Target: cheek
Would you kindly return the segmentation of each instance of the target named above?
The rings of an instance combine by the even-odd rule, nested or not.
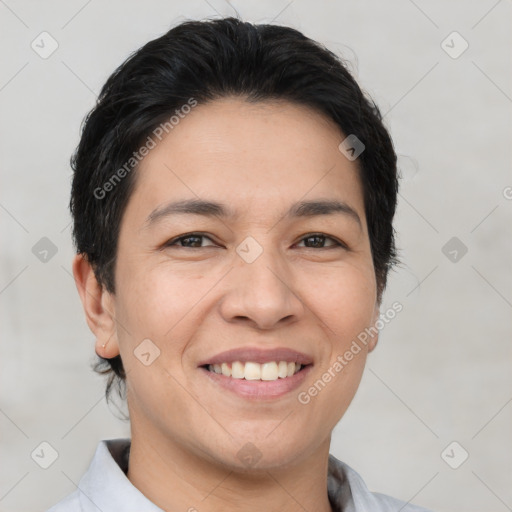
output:
[[[163,341],[166,337],[170,336],[175,325],[188,314],[199,301],[204,293],[203,287],[207,285],[199,274],[187,272],[187,269],[172,270],[162,265],[149,265],[145,262],[132,262],[119,267],[119,320],[128,322],[127,329],[133,337],[141,336]]]
[[[153,265],[133,259],[120,262],[118,270],[118,297],[116,310],[117,320],[127,329],[121,329],[121,335],[133,338],[131,344],[137,344],[146,338],[163,341],[184,328],[188,323],[186,319],[197,305],[202,302],[206,291],[222,276],[222,272],[214,272],[206,276],[184,265],[177,269],[161,263]],[[332,338],[335,345],[343,344],[350,338],[358,334],[371,324],[375,308],[376,288],[373,265],[367,262],[360,262],[353,264],[347,262],[335,267],[329,266],[303,269],[296,273],[294,291],[327,327],[327,335]]]
[[[376,285],[372,265],[354,266],[347,265],[333,271],[332,269],[316,276],[312,287],[310,280],[308,289],[311,290],[307,303],[311,304],[317,314],[328,327],[327,332],[336,345],[344,345],[371,324],[376,306]]]
[[[119,347],[125,370],[131,374],[128,378],[134,388],[154,392],[158,389],[163,392],[162,382],[169,380],[169,373],[180,376],[186,363],[184,359],[189,342],[193,337],[201,320],[196,316],[201,314],[201,301],[206,293],[218,279],[210,279],[184,268],[178,271],[164,264],[154,265],[133,262],[131,266],[120,266],[116,303],[117,332],[119,340]],[[158,356],[151,365],[146,367],[137,358],[137,354],[147,353],[146,346]],[[147,343],[148,338],[153,343]]]
[[[156,423],[170,421],[167,410],[160,410],[157,402],[153,402],[148,397],[158,397],[159,403],[166,403],[172,411],[182,406],[177,399],[175,378],[179,379],[182,354],[186,346],[185,340],[189,338],[187,315],[199,299],[192,294],[183,292],[187,289],[182,278],[177,278],[176,274],[164,273],[159,269],[146,265],[133,263],[133,266],[120,266],[116,305],[117,329],[120,353],[127,376],[128,392],[130,396],[130,402],[150,415],[159,410],[159,414],[153,418]]]
[[[318,279],[312,298],[316,313],[324,325],[323,332],[329,340],[328,348],[323,357],[319,367],[320,378],[328,389],[323,398],[336,405],[332,411],[344,410],[353,398],[362,376],[368,351],[367,345],[360,338],[372,324],[374,318],[376,303],[376,284],[372,265],[364,266],[346,266],[338,272],[329,272],[329,279]]]

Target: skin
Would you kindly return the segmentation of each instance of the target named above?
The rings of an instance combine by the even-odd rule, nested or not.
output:
[[[348,349],[355,338],[378,319],[377,288],[356,161],[351,162],[337,149],[345,135],[327,118],[313,110],[285,102],[249,103],[239,98],[226,98],[195,107],[143,160],[137,172],[137,182],[121,222],[115,274],[116,292],[112,295],[99,285],[87,261],[80,254],[74,258],[73,271],[89,325],[96,337],[96,353],[109,359],[120,353],[127,373],[127,397],[132,439],[128,478],[143,494],[164,510],[236,511],[301,510],[331,511],[327,495],[327,464],[332,431],[353,399],[361,378],[367,355],[377,344],[377,335],[307,405],[298,402],[297,393],[308,389]],[[276,400],[248,401],[211,383],[198,367],[198,363],[223,351],[246,346],[268,348],[289,347],[311,355],[315,364],[301,387]],[[238,211],[232,220],[189,215],[169,216],[145,228],[150,212],[172,200],[200,198],[222,202]],[[345,213],[292,219],[283,216],[293,202],[316,199],[338,199],[356,210],[362,225]],[[257,240],[264,252],[253,262],[247,264],[235,250],[248,235]],[[147,367],[133,355],[137,346],[148,337],[160,350],[160,356]],[[248,441],[262,454],[257,464],[250,468],[236,455]],[[165,247],[166,242],[185,233],[200,231],[206,237]],[[345,243],[349,248],[338,246],[328,237],[317,246],[307,235],[319,232]]]

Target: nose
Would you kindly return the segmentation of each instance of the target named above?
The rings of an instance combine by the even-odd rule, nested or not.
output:
[[[221,314],[226,321],[232,323],[245,323],[257,329],[268,330],[298,321],[304,313],[305,307],[298,293],[294,288],[292,275],[286,265],[276,253],[270,250],[266,250],[253,262],[249,263],[241,259],[235,262],[235,267],[227,276],[227,290],[221,304]]]

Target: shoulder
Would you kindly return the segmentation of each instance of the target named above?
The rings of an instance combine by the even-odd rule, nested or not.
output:
[[[378,510],[384,512],[433,512],[425,508],[402,500],[400,500],[390,496],[378,493],[371,493],[379,507]]]
[[[329,454],[329,465],[328,486],[331,502],[341,510],[349,510],[355,512],[365,512],[369,510],[373,512],[432,512],[427,509],[398,499],[384,494],[369,491],[361,476],[353,468]]]
[[[77,490],[67,496],[47,510],[46,512],[81,512],[79,494],[78,490]]]
[[[130,446],[130,439],[122,438],[99,441],[87,470],[78,483],[77,488],[45,512],[79,512],[105,510],[106,506],[117,501],[124,505],[132,500],[134,495],[140,494],[130,483],[125,475],[127,468],[127,450]],[[131,498],[126,497],[131,493]]]

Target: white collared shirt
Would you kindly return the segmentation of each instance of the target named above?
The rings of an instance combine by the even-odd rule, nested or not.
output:
[[[89,468],[81,479],[76,490],[52,507],[46,512],[164,512],[142,494],[130,481],[127,477],[129,451],[131,443],[129,438],[103,440],[99,443]],[[360,476],[353,469],[330,454],[328,469],[328,494],[331,505],[335,512],[430,512],[423,508],[415,506],[385,495],[370,492]]]

